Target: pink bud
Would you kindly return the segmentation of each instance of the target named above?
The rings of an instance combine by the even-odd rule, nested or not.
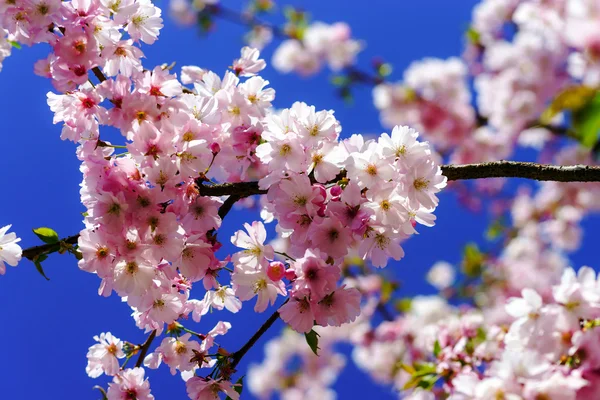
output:
[[[330,190],[331,195],[335,197],[340,196],[342,193],[342,188],[338,185],[334,185]]]
[[[296,279],[296,275],[294,270],[290,268],[291,269],[286,270],[285,273],[285,278],[290,281],[292,281]]]
[[[213,154],[218,154],[220,151],[220,145],[218,143],[214,142],[210,145],[210,148]]]
[[[271,280],[275,282],[280,280],[286,275],[285,266],[282,262],[276,261],[274,261],[269,264],[267,271],[267,275]]]
[[[417,224],[417,221],[415,219],[411,219],[411,221],[410,221],[413,228],[415,228]]]

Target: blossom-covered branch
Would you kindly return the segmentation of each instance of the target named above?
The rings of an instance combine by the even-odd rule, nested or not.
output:
[[[495,178],[521,178],[542,181],[575,182],[600,182],[600,166],[575,165],[565,166],[546,165],[530,162],[504,161],[496,161],[476,164],[454,165],[441,165],[442,174],[450,181]],[[267,194],[266,190],[260,189],[258,182],[241,182],[237,183],[231,183],[217,184],[208,186],[200,185],[200,194],[208,196],[218,196],[235,195],[245,197],[252,195]],[[332,184],[348,176],[343,170],[334,180],[327,182],[327,184]]]
[[[547,165],[529,162],[505,161],[497,161],[477,164],[453,165],[444,165],[440,166],[443,175],[450,181],[495,178],[520,178],[541,181],[572,182],[600,182],[600,166],[576,165],[563,166]],[[267,190],[259,189],[259,182],[239,182],[235,183],[212,184],[208,185],[200,182],[198,186],[201,196],[230,196],[219,209],[219,215],[222,219],[230,210],[234,203],[245,197],[266,194]],[[30,247],[23,250],[23,257],[33,260],[37,255],[56,252],[60,247],[60,243]],[[77,244],[78,234],[61,239],[60,242],[71,244]],[[333,180],[326,184],[332,184],[346,177],[345,170]]]

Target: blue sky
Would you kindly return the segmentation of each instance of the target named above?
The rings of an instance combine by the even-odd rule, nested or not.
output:
[[[115,295],[104,299],[96,294],[99,278],[79,270],[73,257],[54,255],[43,264],[51,281],[45,281],[26,260],[0,278],[0,344],[0,397],[14,399],[34,398],[57,399],[95,399],[100,396],[91,389],[96,384],[106,385],[107,379],[92,380],[85,375],[86,353],[95,335],[106,330],[133,343],[141,343],[145,336],[134,324],[128,307]],[[13,55],[5,60],[0,82],[3,97],[0,115],[3,125],[0,164],[2,179],[0,202],[0,225],[13,224],[12,230],[23,238],[22,247],[29,247],[40,243],[31,232],[31,227],[52,226],[62,237],[74,234],[82,228],[79,195],[80,174],[74,144],[60,141],[60,126],[52,125],[52,114],[46,103],[46,93],[53,90],[48,80],[33,75],[33,63],[47,55],[47,45],[13,51]],[[422,0],[412,1],[373,0],[366,2],[337,0],[292,2],[309,10],[315,19],[327,22],[346,21],[351,26],[355,37],[364,40],[366,47],[360,57],[360,65],[366,70],[372,57],[381,56],[395,67],[392,78],[401,79],[403,69],[412,61],[425,57],[447,57],[461,54],[463,36],[475,1]],[[387,272],[404,281],[401,296],[435,292],[423,279],[424,272],[438,259],[459,262],[462,247],[469,241],[483,241],[482,232],[489,222],[485,215],[469,213],[459,206],[454,196],[446,193],[441,195],[437,226],[410,240],[405,246],[406,258],[388,266]],[[201,39],[195,29],[178,27],[167,17],[159,41],[152,46],[144,46],[145,68],[177,60],[177,65],[198,65],[221,74],[239,54],[243,29],[222,21],[211,36]],[[355,133],[379,133],[383,131],[368,88],[356,89],[354,105],[348,106],[336,96],[329,82],[331,74],[326,71],[308,80],[294,75],[280,75],[268,66],[263,75],[277,91],[275,107],[287,107],[298,100],[313,104],[319,109],[335,109],[346,136]],[[225,312],[210,316],[192,329],[207,332],[219,318],[231,320],[234,328],[221,344],[233,351],[242,345],[269,314],[255,316],[250,303],[235,317]],[[350,363],[335,385],[341,399],[366,395],[381,398],[395,398],[388,388],[375,386]],[[152,392],[157,399],[186,399],[184,383],[163,368],[150,372]],[[598,256],[592,252],[592,230],[600,225],[597,217],[584,222],[587,233],[582,249],[572,257],[576,266],[594,262]],[[227,218],[220,238],[224,241],[247,220],[248,214],[233,211]],[[241,370],[262,357],[262,346],[257,346],[250,351],[240,365]],[[275,334],[284,325],[279,321],[262,342]],[[268,47],[264,57],[269,61],[274,47]],[[158,7],[167,8],[166,0],[157,0]],[[228,5],[238,8],[241,2],[232,0]],[[199,289],[195,293],[200,299],[204,293]],[[242,398],[251,398],[247,391]]]

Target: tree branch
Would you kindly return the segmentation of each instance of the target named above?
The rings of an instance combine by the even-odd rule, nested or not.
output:
[[[73,245],[77,244],[79,236],[79,234],[71,236],[62,239],[57,243],[40,245],[28,248],[22,251],[22,256],[32,261],[38,256],[55,252],[60,249],[60,242],[64,242]]]
[[[441,165],[442,173],[449,181],[494,178],[522,178],[543,181],[576,182],[600,182],[600,166],[575,165],[569,166],[560,166],[539,164],[530,162],[502,161],[496,161],[477,164],[453,165]],[[237,183],[229,183],[206,186],[199,184],[200,195],[208,196],[238,195],[242,197],[267,193],[267,190],[259,189],[258,182],[241,182]],[[345,177],[346,173],[342,171],[335,179],[326,184],[332,184]]]
[[[528,162],[504,161],[497,161],[478,164],[454,165],[441,165],[443,175],[447,177],[449,181],[460,180],[466,180],[488,178],[522,178],[543,181],[576,182],[600,182],[600,166],[575,165],[565,166],[546,165]]]
[[[140,349],[140,353],[136,362],[135,367],[141,367],[142,363],[148,352],[149,348],[153,341],[156,336],[156,330],[153,330],[141,347]]]
[[[218,210],[218,214],[222,221],[225,217],[231,209],[235,203],[241,199],[242,197],[236,194],[233,194],[228,197],[221,206]]]
[[[600,166],[575,165],[565,166],[546,165],[528,162],[504,161],[497,161],[477,164],[453,165],[441,165],[442,174],[447,177],[449,181],[494,178],[522,178],[543,181],[574,182],[600,182]],[[203,196],[229,196],[218,211],[222,220],[231,209],[234,203],[240,199],[248,196],[265,194],[269,191],[259,188],[258,182],[243,182],[206,185],[202,182],[198,182],[199,193]],[[24,249],[22,255],[31,261],[38,255],[58,251],[61,245],[57,244],[47,244]],[[76,244],[79,235],[74,235],[60,240],[70,244]],[[343,170],[329,185],[347,176]]]
[[[249,339],[247,343],[242,346],[239,350],[234,353],[231,358],[231,363],[230,365],[233,370],[236,367],[243,357],[253,346],[268,329],[276,322],[279,317],[278,309],[268,318],[253,336]],[[287,301],[282,304],[288,303]]]
[[[259,194],[265,194],[269,191],[259,189],[258,182],[255,181],[249,182],[225,183],[212,185],[205,185],[201,182],[196,181],[201,196],[224,196],[236,194],[242,197],[246,197]]]
[[[107,80],[106,76],[105,76],[99,68],[100,67],[95,67],[91,69],[93,70],[92,71],[96,77],[100,82],[101,83]]]

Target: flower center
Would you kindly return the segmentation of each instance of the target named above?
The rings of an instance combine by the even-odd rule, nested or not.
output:
[[[380,204],[381,209],[385,210],[383,211],[388,211],[391,207],[391,205],[389,201],[387,200],[383,200]]]
[[[107,347],[106,349],[108,353],[114,355],[116,354],[118,350],[117,346],[113,343],[108,346]]]
[[[183,141],[189,142],[193,140],[195,136],[193,132],[189,131],[188,131],[186,132],[185,132],[182,138]]]
[[[139,268],[137,263],[134,261],[132,261],[127,263],[125,268],[128,273],[132,275],[133,275],[137,272]]]
[[[264,278],[260,278],[254,285],[254,292],[255,294],[266,289],[267,287],[267,283],[265,279]]]
[[[293,202],[298,206],[305,206],[307,203],[308,199],[304,196],[298,196],[294,198]]]
[[[291,147],[289,144],[285,144],[281,146],[280,150],[280,154],[281,156],[285,156],[289,154],[291,151]]]
[[[390,242],[390,239],[388,238],[384,235],[378,232],[375,236],[375,243],[378,248],[382,250],[386,249]]]
[[[107,247],[103,246],[104,247],[99,247],[97,250],[96,255],[98,259],[103,259],[107,257],[108,255],[109,250]],[[2,250],[1,246],[0,249],[1,250]]]
[[[415,189],[420,191],[426,189],[429,185],[430,181],[423,178],[418,178],[414,181],[413,185]]]
[[[187,348],[185,344],[183,342],[177,341],[175,345],[175,352],[178,354],[184,354],[187,352]]]
[[[397,148],[395,153],[396,157],[400,157],[405,155],[407,150],[405,145],[400,146],[402,147]]]
[[[365,170],[369,175],[373,176],[377,175],[377,167],[373,164],[369,164],[366,168],[366,170]]]

